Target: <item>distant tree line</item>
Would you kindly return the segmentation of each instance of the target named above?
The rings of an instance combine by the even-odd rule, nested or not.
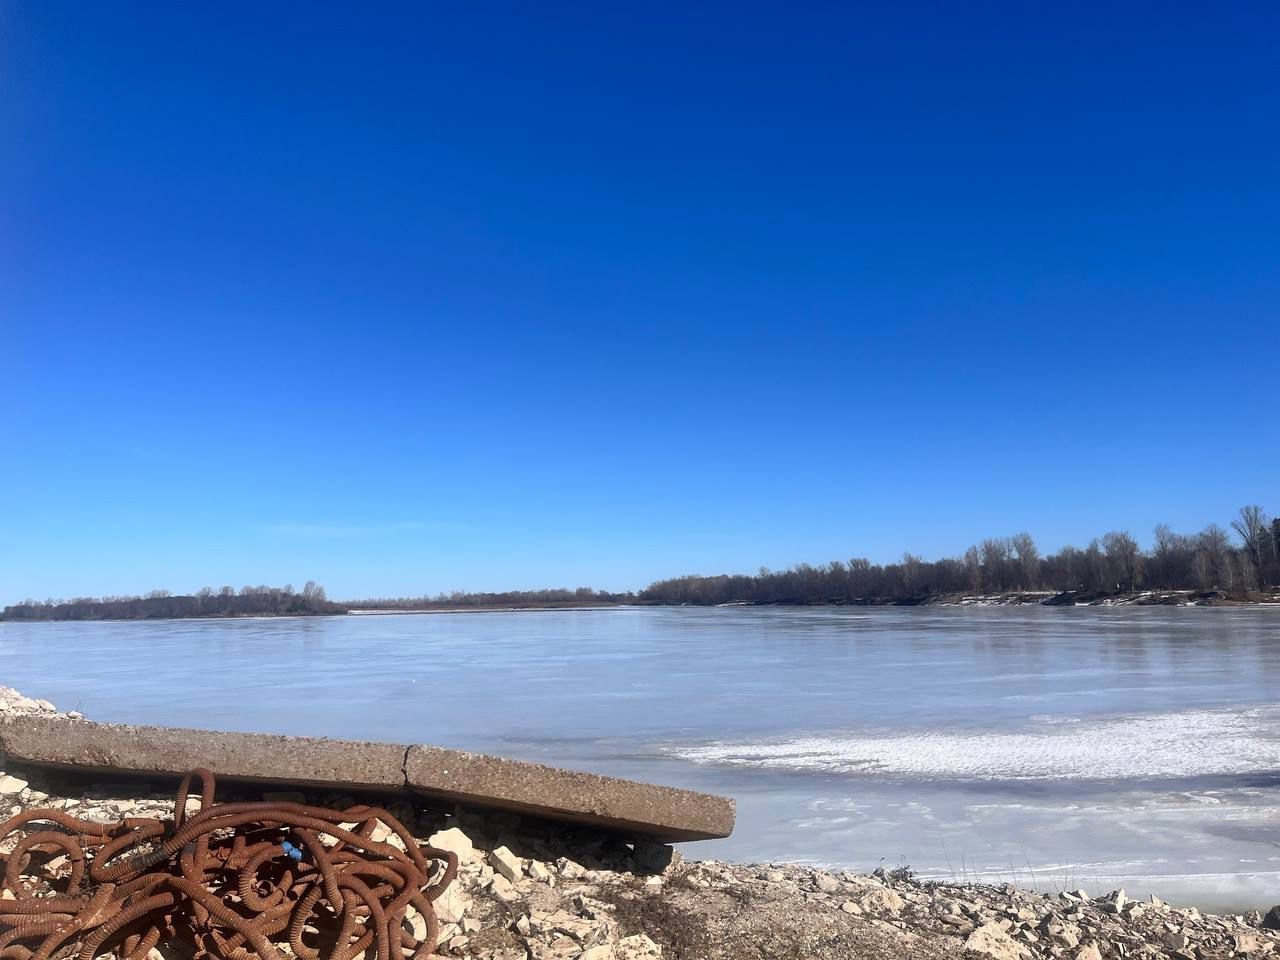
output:
[[[1041,554],[1029,533],[983,540],[960,556],[929,561],[906,552],[900,562],[880,565],[861,557],[817,566],[801,564],[784,571],[761,570],[757,575],[684,576],[655,582],[639,594],[639,601],[659,604],[912,602],[939,595],[958,594],[988,595],[1046,591],[1092,595],[1122,594],[1142,590],[1171,591],[1217,591],[1242,598],[1280,583],[1280,519],[1270,520],[1259,506],[1246,506],[1230,524],[1231,533],[1213,523],[1197,534],[1178,534],[1163,524],[1156,527],[1152,546],[1144,551],[1127,531],[1113,531],[1091,541],[1083,550],[1069,545],[1050,555]]]
[[[227,585],[218,590],[206,587],[191,595],[175,595],[165,590],[157,590],[142,596],[124,596],[41,601],[29,600],[4,608],[0,620],[103,620],[174,619],[179,618],[341,614],[347,612],[346,606],[328,601],[323,587],[309,581],[299,593],[292,587],[245,586],[238,591]]]
[[[631,593],[613,593],[580,587],[574,590],[561,588],[519,591],[474,593],[457,591],[430,596],[372,599],[350,602],[345,605],[353,609],[376,610],[409,610],[499,607],[540,607],[602,605],[633,602],[636,596]]]
[[[300,593],[290,587],[205,588],[190,596],[158,591],[142,596],[26,601],[3,609],[2,620],[83,620],[343,614],[351,609],[396,610],[590,606],[623,603],[715,605],[720,604],[914,603],[941,595],[1001,595],[1048,592],[1098,598],[1141,591],[1215,591],[1232,598],[1249,599],[1280,586],[1280,518],[1270,520],[1260,506],[1243,506],[1227,530],[1213,523],[1198,533],[1181,535],[1163,524],[1156,527],[1152,544],[1145,551],[1127,531],[1110,531],[1081,549],[1071,546],[1043,556],[1029,533],[983,540],[959,556],[930,561],[907,552],[898,563],[876,564],[863,557],[817,565],[801,564],[781,572],[762,569],[756,575],[685,576],[657,581],[638,594],[601,591],[588,587],[500,592],[464,592],[336,603],[328,601],[323,588],[310,581]]]

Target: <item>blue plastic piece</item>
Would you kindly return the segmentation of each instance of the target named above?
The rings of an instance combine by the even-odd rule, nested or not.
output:
[[[285,854],[295,861],[301,861],[303,854],[303,850],[288,841],[283,841],[281,846]]]

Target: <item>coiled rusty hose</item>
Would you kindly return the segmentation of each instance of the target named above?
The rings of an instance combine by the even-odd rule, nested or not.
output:
[[[197,960],[285,960],[290,954],[298,960],[423,960],[434,953],[440,928],[432,905],[457,875],[458,859],[454,853],[417,844],[403,824],[382,808],[360,805],[339,811],[287,802],[214,803],[215,776],[198,768],[181,781],[172,820],[130,817],[113,824],[81,820],[54,808],[26,810],[0,825],[0,844],[4,847],[0,912],[0,960],[88,960],[109,951],[122,960],[143,960],[158,943],[186,942]],[[419,940],[407,923],[410,907],[422,917],[426,934]],[[200,786],[200,810],[188,816],[186,802],[194,782]],[[66,858],[54,878],[36,870],[54,858]],[[373,839],[380,822],[388,831],[385,842]]]

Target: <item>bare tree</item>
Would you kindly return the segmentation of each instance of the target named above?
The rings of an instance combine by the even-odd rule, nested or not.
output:
[[[1195,538],[1175,533],[1167,524],[1158,524],[1155,529],[1155,540],[1147,566],[1147,582],[1162,588],[1173,588],[1186,585],[1197,578],[1192,565],[1197,546]]]
[[[1008,540],[1003,538],[991,538],[983,541],[980,547],[982,559],[983,585],[987,591],[996,592],[1004,590],[1008,584],[1008,570],[1011,550]]]
[[[1088,590],[1113,589],[1114,585],[1110,580],[1110,573],[1107,559],[1098,540],[1094,538],[1089,544],[1084,553],[1084,565],[1085,571],[1082,585]]]
[[[1023,532],[1011,538],[1010,542],[1017,559],[1017,563],[1019,574],[1020,586],[1025,589],[1033,589],[1039,584],[1040,566],[1040,556],[1033,539],[1029,533]]]
[[[1229,537],[1225,530],[1215,524],[1211,524],[1198,535],[1198,549],[1205,554],[1210,570],[1210,584],[1203,588],[1216,587],[1231,589],[1234,583],[1234,571],[1230,563],[1232,550]]]
[[[1111,531],[1103,536],[1103,545],[1112,578],[1121,589],[1131,591],[1136,588],[1139,577],[1141,552],[1137,543],[1127,531]]]
[[[1266,531],[1267,519],[1261,507],[1257,505],[1250,505],[1240,508],[1238,517],[1230,525],[1241,539],[1248,563],[1252,568],[1252,581],[1261,586],[1263,566],[1261,544]]]
[[[1219,577],[1220,586],[1230,592],[1236,588],[1238,579],[1236,558],[1233,551],[1228,550],[1222,557],[1220,564]]]
[[[979,552],[977,546],[970,546],[966,551],[963,559],[968,589],[976,593],[982,590],[982,568]]]
[[[903,585],[908,596],[915,596],[921,586],[921,578],[922,562],[921,558],[906,551],[903,556],[902,563],[902,575]]]
[[[1192,571],[1197,583],[1201,590],[1209,590],[1215,585],[1214,568],[1212,561],[1207,551],[1200,549],[1194,554],[1192,562]]]

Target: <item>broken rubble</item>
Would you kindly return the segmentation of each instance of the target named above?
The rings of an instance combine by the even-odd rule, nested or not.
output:
[[[505,846],[500,846],[489,853],[488,859],[494,870],[513,883],[521,879],[523,872],[523,861],[517,857]]]
[[[528,866],[528,872],[530,877],[535,880],[544,883],[554,883],[554,877],[550,870],[544,864],[536,860],[532,860]]]
[[[452,827],[432,834],[427,841],[429,846],[455,853],[461,863],[468,863],[475,857],[475,847],[467,834],[457,827]]]
[[[965,949],[999,960],[1020,960],[1027,955],[1025,949],[1010,937],[1003,926],[996,922],[989,922],[974,930],[965,942]]]
[[[22,779],[11,775],[0,775],[0,795],[11,796],[19,794],[28,787],[28,781]]]

